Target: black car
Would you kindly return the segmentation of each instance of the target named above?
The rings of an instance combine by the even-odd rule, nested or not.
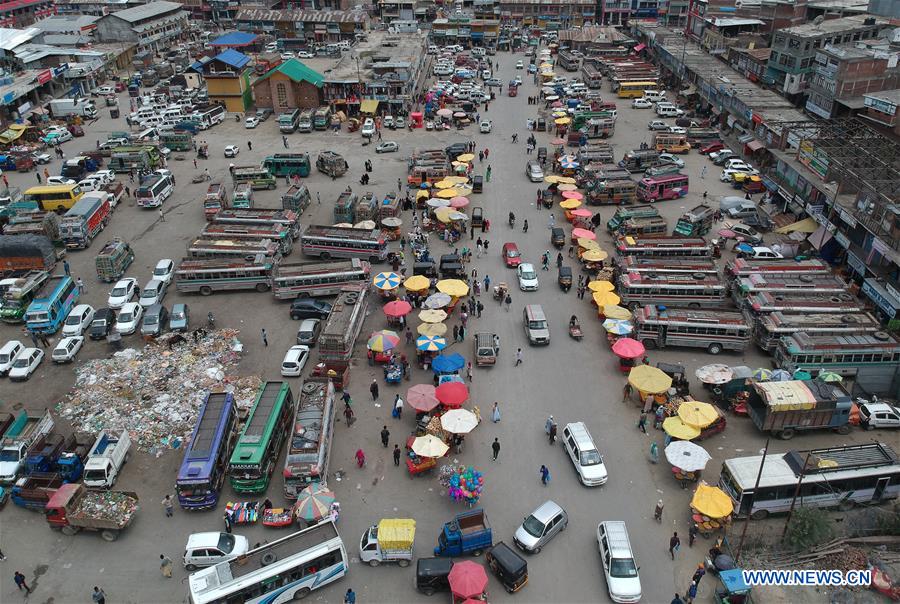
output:
[[[291,319],[300,319],[313,318],[324,319],[328,316],[332,309],[332,305],[318,300],[304,298],[294,300],[291,305],[290,312]]]
[[[112,309],[106,308],[100,308],[95,313],[89,329],[89,338],[93,340],[101,340],[107,337],[114,327],[116,320],[116,314]]]
[[[452,144],[445,148],[445,152],[447,156],[455,160],[457,156],[464,154],[468,152],[468,143],[461,142],[457,142]]]

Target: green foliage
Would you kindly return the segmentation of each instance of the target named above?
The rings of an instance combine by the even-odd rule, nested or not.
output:
[[[797,550],[809,549],[833,538],[833,528],[826,511],[812,507],[799,507],[793,512],[785,538],[787,544]]]

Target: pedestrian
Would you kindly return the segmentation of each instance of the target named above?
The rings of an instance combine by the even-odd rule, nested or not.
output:
[[[489,275],[486,275],[483,280],[484,287],[484,291],[487,293],[489,291],[491,282]]]
[[[406,344],[409,345],[413,342],[413,335],[409,327],[407,327],[405,332],[405,336]]]
[[[548,225],[548,229],[552,229],[555,225],[555,216],[551,213],[549,216]]]
[[[373,380],[370,386],[370,392],[374,401],[378,399],[379,393],[379,387],[376,379]]]
[[[252,151],[252,141],[250,140],[247,141],[248,146],[248,150],[251,151]]]
[[[126,197],[131,197],[131,191],[129,187],[125,185],[125,189]]]
[[[511,296],[508,292],[505,299],[506,309],[508,313],[510,310],[512,299],[511,300]]]
[[[345,407],[344,412],[345,417],[347,424],[348,428],[350,426],[353,420],[353,418],[354,414],[352,409],[349,405]]]
[[[66,276],[70,276],[70,266],[67,260],[64,260],[63,265],[64,271]]]
[[[397,179],[398,193],[400,193],[402,189],[402,183],[400,178]]]
[[[173,566],[172,560],[165,555],[160,553],[160,559],[161,561],[160,568],[162,575],[166,578],[172,578]]]
[[[194,158],[193,161],[194,168],[197,169],[198,166],[196,158]]]
[[[647,416],[646,412],[642,411],[638,423],[638,428],[645,434],[647,434],[646,427]]]
[[[93,586],[92,601],[97,604],[105,604],[105,593],[102,589],[97,586]]]
[[[261,337],[265,347],[269,346],[268,345],[267,337],[267,333],[265,328],[261,328]]]
[[[629,401],[631,397],[633,392],[633,388],[630,383],[626,382],[625,386],[623,388],[623,397],[622,402],[625,403]]]
[[[659,454],[658,451],[658,446],[656,441],[652,441],[650,447],[650,457],[651,463],[656,464],[658,463]]]
[[[555,421],[551,423],[548,435],[549,444],[553,445],[557,436],[558,425]]]
[[[86,292],[86,288],[82,279],[80,277],[76,279],[76,284],[80,295],[84,295]]]
[[[226,510],[223,514],[223,521],[226,532],[230,534],[232,531],[232,518],[230,513]]]
[[[674,560],[675,553],[680,549],[680,539],[678,536],[677,532],[674,532],[672,537],[670,539],[669,548],[669,552],[671,556],[672,560]]]
[[[708,166],[704,165],[701,170],[701,171],[700,175],[701,179],[705,179],[705,178],[707,171],[707,167]]]
[[[41,183],[42,185],[42,181],[41,174],[37,172],[35,174],[36,179],[40,186]]]
[[[403,400],[398,393],[395,397],[394,408],[394,412],[397,419],[402,419],[403,404]]]
[[[706,570],[703,564],[704,563],[700,563],[694,573],[692,580],[695,583],[699,586],[700,581],[706,573]],[[691,526],[696,529],[694,525]]]
[[[162,208],[160,207],[158,210],[158,212],[159,218],[161,222],[165,222],[165,216]]]
[[[516,358],[515,365],[513,366],[519,366],[523,361],[523,356],[522,349],[518,348],[515,356]]]
[[[455,325],[453,327],[453,341],[455,342],[459,341],[459,336],[458,338],[459,332],[459,326]]]
[[[2,553],[2,550],[0,550],[0,561],[4,561],[8,558]]]
[[[36,333],[26,328],[22,330],[30,336],[32,341],[35,348],[41,347],[41,344]]]
[[[473,370],[471,361],[467,363],[466,374],[470,382],[474,381],[473,380]]]
[[[344,604],[356,604],[356,595],[354,591],[349,587],[344,598]]]
[[[661,523],[664,506],[662,499],[659,499],[654,509],[654,519]]]
[[[282,136],[282,140],[284,148],[288,148],[287,138],[286,136]]]
[[[398,444],[396,443],[392,453],[395,466],[399,466],[402,453],[400,449]]]
[[[490,182],[491,179],[492,169],[491,165],[488,165],[485,175],[486,179],[486,182]]]
[[[388,448],[390,433],[385,424],[380,434],[382,443],[384,448]]]
[[[679,594],[677,593],[676,592],[674,599],[669,603],[672,604],[684,604],[684,603]]]
[[[543,464],[540,469],[541,480],[542,486],[547,486],[550,481],[550,473],[548,468]]]
[[[499,354],[500,350],[500,336],[494,333],[493,337],[493,341],[494,347],[496,351],[496,354]]]
[[[163,506],[165,511],[166,517],[172,517],[173,515],[174,503],[170,494],[167,494],[161,502]]]
[[[495,423],[499,423],[501,419],[501,413],[499,407],[499,402],[495,401],[493,404],[491,415],[492,421]]]
[[[527,233],[528,231],[528,221],[526,218],[523,222],[523,233]]]
[[[493,454],[492,461],[497,461],[499,455],[500,449],[500,445],[499,440],[496,436],[492,444],[492,450]]]
[[[484,307],[483,303],[479,299],[476,303],[476,317],[481,318]]]
[[[686,595],[686,604],[692,604],[694,599],[697,594],[697,584],[693,581],[690,586]]]

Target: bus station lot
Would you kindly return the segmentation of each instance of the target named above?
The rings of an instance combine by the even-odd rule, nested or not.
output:
[[[691,574],[708,547],[705,540],[687,548],[690,489],[682,491],[664,460],[654,467],[647,459],[651,439],[663,446],[663,433],[652,429],[647,437],[636,430],[637,409],[620,399],[625,380],[607,347],[604,333],[588,301],[557,289],[554,271],[540,273],[540,290],[527,293],[512,289],[512,309],[508,313],[484,294],[484,316],[470,321],[470,333],[485,331],[499,334],[503,345],[496,367],[475,370],[471,398],[486,420],[493,401],[500,401],[502,422],[485,421],[468,437],[461,453],[449,456],[448,463],[473,465],[485,473],[485,490],[479,504],[489,516],[495,540],[509,543],[523,516],[550,498],[567,510],[571,524],[538,555],[528,556],[530,583],[514,597],[506,594],[493,576],[488,587],[491,601],[556,602],[608,601],[594,534],[600,520],[626,520],[641,572],[644,602],[667,602],[687,588]],[[475,167],[482,174],[489,162],[493,177],[472,200],[492,222],[489,255],[472,260],[481,278],[515,283],[515,275],[503,266],[498,254],[504,241],[516,242],[526,259],[535,262],[549,246],[548,211],[534,208],[536,187],[525,176],[525,122],[536,110],[525,99],[539,91],[527,77],[516,98],[500,97],[481,116],[494,121],[491,134],[478,134],[474,125],[461,132],[383,131],[383,139],[399,142],[399,153],[376,155],[356,132],[292,134],[286,151],[273,118],[248,131],[232,117],[196,137],[209,143],[210,160],[199,160],[195,171],[192,152],[174,152],[168,166],[176,177],[175,193],[162,205],[163,215],[136,207],[132,199],[119,206],[97,243],[119,236],[132,245],[137,258],[127,273],[144,285],[159,258],[181,259],[185,247],[205,226],[202,203],[208,182],[191,183],[192,175],[208,168],[212,181],[229,183],[229,164],[252,166],[273,152],[308,152],[313,161],[321,151],[336,151],[348,159],[349,173],[335,181],[314,171],[306,182],[314,200],[301,219],[305,224],[332,224],[332,203],[346,186],[384,196],[406,180],[406,159],[414,148],[441,147],[462,140],[476,140],[478,149],[490,149],[490,160]],[[113,602],[185,602],[187,573],[179,566],[184,545],[191,532],[222,529],[223,502],[248,500],[225,486],[217,510],[191,513],[178,509],[167,519],[161,501],[172,489],[184,451],[161,449],[158,455],[134,452],[115,488],[138,493],[142,507],[133,525],[112,544],[91,533],[68,537],[49,530],[43,516],[9,504],[2,512],[2,546],[8,571],[24,571],[40,602],[87,601],[92,585],[101,585]],[[390,402],[411,384],[431,382],[431,374],[414,367],[411,381],[397,387],[383,384],[380,367],[367,366],[360,341],[349,387],[358,421],[349,428],[342,422],[335,426],[328,481],[342,505],[338,528],[351,559],[357,561],[359,536],[380,518],[415,518],[417,522],[416,557],[430,556],[442,523],[465,509],[445,496],[435,476],[410,479],[404,468],[393,466],[389,450],[413,430],[413,413],[400,420],[390,418]],[[279,380],[282,355],[295,341],[297,322],[288,318],[288,303],[275,300],[271,293],[221,293],[206,297],[180,295],[172,288],[164,303],[186,302],[191,306],[193,326],[204,325],[207,312],[214,312],[217,326],[238,330],[245,350],[234,375],[258,375],[264,380]],[[413,588],[414,568],[371,568],[353,563],[347,577],[312,596],[337,603],[351,586],[361,602],[429,602]],[[580,486],[564,452],[547,444],[543,424],[551,413],[560,424],[586,421],[611,473],[607,485],[591,489]],[[51,408],[64,399],[74,380],[73,366],[55,366],[46,360],[26,383],[0,382],[2,410]],[[715,483],[724,458],[756,454],[766,441],[748,419],[729,416],[727,430],[702,444],[712,456],[704,477]],[[657,204],[670,227],[707,192],[712,202],[735,191],[719,181],[713,165],[699,178],[707,159],[693,151],[684,157],[691,182],[687,198]],[[741,354],[709,355],[699,349],[651,350],[650,361],[684,364],[696,398],[704,398],[693,370],[710,362],[771,368],[770,358],[754,347]],[[620,100],[613,144],[616,157],[650,139],[646,123],[655,116]],[[110,286],[94,279],[95,246],[68,254],[73,276],[85,279],[84,302],[104,307]],[[528,347],[519,316],[524,303],[542,303],[550,322],[551,344],[544,348]],[[856,430],[845,436],[822,432],[800,435],[790,442],[772,441],[773,452],[867,442],[870,436]],[[105,117],[86,128],[86,137],[63,144],[67,157],[126,125]],[[256,207],[277,208],[286,184],[280,180],[277,190],[255,192]],[[284,530],[235,527],[253,543],[280,538]],[[76,363],[110,354],[106,343],[87,342]],[[567,337],[565,326],[572,313],[579,316],[586,335],[581,343]],[[514,56],[501,52],[499,78],[506,82],[516,74]],[[281,456],[266,496],[281,505]],[[166,554],[177,563],[173,580],[159,575],[159,554]],[[375,302],[362,335],[386,326]],[[684,543],[673,563],[667,551],[669,535],[677,529]],[[0,325],[2,341],[27,338],[17,326]],[[527,234],[506,225],[509,211],[532,225]],[[19,598],[11,579],[0,582],[0,600]],[[374,164],[369,186],[358,185],[365,158]],[[32,186],[32,174],[9,174],[11,186]],[[701,601],[709,601],[716,583],[711,577],[700,585]],[[550,485],[542,488],[537,470],[545,463],[553,474]],[[666,501],[662,525],[651,518],[656,500]],[[381,385],[380,399],[372,402],[367,386],[375,378]],[[357,470],[352,454],[364,448],[368,466]],[[451,345],[450,350],[472,358],[470,342]],[[498,462],[490,461],[493,438],[499,438],[502,447]],[[381,448],[379,433],[385,424],[390,431],[390,448]],[[447,252],[447,245],[431,237],[432,256]],[[598,228],[600,245],[612,252],[610,236]],[[536,133],[539,146],[548,146],[553,133]],[[237,158],[223,157],[226,145],[239,146]],[[141,347],[140,336],[125,336],[126,346]],[[523,348],[524,365],[514,366],[515,350]],[[286,378],[297,397],[301,378]],[[604,225],[615,207],[601,206]],[[49,171],[57,173],[61,162],[53,160]],[[519,144],[510,144],[511,134],[519,133]],[[300,261],[298,249],[287,260]],[[557,207],[556,223],[564,221]],[[798,602],[811,594],[797,593]]]

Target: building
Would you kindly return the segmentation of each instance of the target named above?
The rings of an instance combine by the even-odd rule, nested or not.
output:
[[[771,48],[741,48],[731,47],[726,54],[726,61],[737,71],[752,82],[761,82],[765,75],[769,58],[771,54]]]
[[[596,52],[600,54],[611,54],[610,51],[614,49],[619,50],[624,55],[629,53],[628,47],[633,45],[633,40],[616,28],[611,26],[585,26],[577,29],[569,29],[558,32],[558,38],[561,45],[588,55]]]
[[[218,51],[223,51],[227,49],[245,49],[249,51],[259,51],[257,43],[258,36],[252,33],[236,31],[230,32],[209,41],[208,44],[214,49]]]
[[[431,26],[431,35],[435,44],[442,45],[449,45],[458,44],[466,48],[477,46],[483,46],[487,48],[496,48],[500,32],[500,21],[493,19],[475,19],[462,15],[456,15],[452,17],[435,19]]]
[[[848,16],[868,13],[869,0],[811,0],[807,6],[807,18],[811,21],[817,17],[821,16],[825,19],[833,19]]]
[[[56,11],[53,0],[0,0],[0,28],[23,28],[31,25],[36,21],[55,14]]]
[[[871,14],[896,19],[900,19],[900,0],[869,0],[868,8],[867,12]]]
[[[660,3],[659,18],[660,23],[668,27],[684,29],[687,25],[687,21],[689,5],[689,0],[664,0]]]
[[[297,108],[306,109],[315,109],[323,104],[322,94],[323,76],[296,59],[291,59],[278,65],[257,79],[252,85],[256,107],[261,108],[270,108],[277,113]]]
[[[52,44],[57,43],[52,36],[73,36],[77,39],[91,41],[97,26],[98,17],[90,15],[55,15],[37,22],[32,26],[41,31],[40,39],[45,43]]]
[[[655,19],[659,16],[660,0],[631,0],[631,18],[638,19]]]
[[[723,55],[727,54],[728,49],[733,47],[746,48],[761,46],[765,46],[765,39],[757,33],[764,24],[762,20],[753,18],[725,17],[707,18],[700,44],[705,49],[712,55]]]
[[[531,25],[546,29],[560,30],[582,25],[587,21],[593,22],[597,14],[597,0],[573,0],[566,2],[559,0],[499,0],[501,19],[515,21],[525,25]],[[622,4],[630,11],[631,4],[630,0],[614,0],[618,4]]]
[[[292,9],[274,10],[255,8],[240,8],[235,15],[235,24],[239,30],[274,35],[285,48],[294,48],[308,45],[333,43],[343,41],[355,41],[356,34],[367,32],[369,25],[369,17],[364,11],[306,10]]]
[[[900,88],[896,89],[864,94],[864,111],[858,114],[859,117],[869,121],[876,127],[884,130],[896,136],[900,136]]]
[[[101,17],[97,22],[97,37],[104,42],[123,42],[136,44],[138,51],[148,51],[157,52],[168,48],[188,30],[188,14],[179,3],[159,0],[144,5],[119,11]]]
[[[126,9],[140,6],[146,3],[144,0],[56,0],[55,5],[56,13],[66,15],[85,15],[102,16]]]
[[[764,22],[758,31],[762,33],[771,33],[777,30],[806,23],[807,0],[742,0],[738,3],[734,0],[690,0],[685,31],[690,36],[696,40],[702,40],[705,28],[716,18],[758,19]]]
[[[195,62],[191,68],[201,74],[206,82],[210,101],[219,102],[224,105],[227,111],[239,113],[248,110],[253,104],[253,100],[251,84],[252,70],[250,66],[251,58],[233,49],[228,49],[207,60]]]
[[[816,53],[815,60],[815,69],[808,82],[808,95],[805,106],[807,111],[824,118],[845,117],[865,107],[864,94],[894,89],[900,86],[900,68],[898,62],[899,50],[891,50],[889,44],[885,43],[876,48],[849,46],[827,46]]]

